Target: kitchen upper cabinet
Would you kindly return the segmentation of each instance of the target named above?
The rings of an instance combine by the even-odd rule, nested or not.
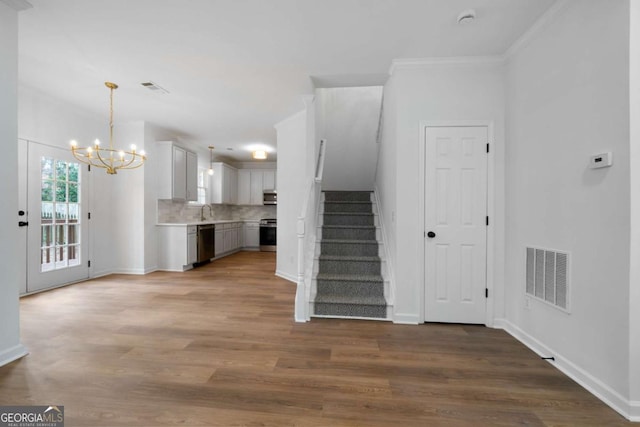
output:
[[[276,180],[275,182],[276,171],[271,169],[239,169],[238,174],[237,204],[242,205],[263,205],[263,190],[276,190]]]
[[[198,179],[197,172],[198,174],[198,161],[197,154],[187,151],[186,154],[186,201],[197,201],[198,199],[197,183]]]
[[[263,173],[263,190],[276,190],[276,171],[274,170],[264,170]]]
[[[238,200],[238,170],[226,164],[218,162],[219,163],[213,163],[214,174],[211,180],[212,184],[210,189],[211,193],[211,202],[217,204],[236,204]]]
[[[158,199],[171,199],[181,201],[197,201],[197,154],[176,145],[171,141],[163,141],[157,142],[158,172]]]
[[[238,172],[238,189],[237,204],[242,205],[249,205],[251,202],[251,170],[241,169]]]

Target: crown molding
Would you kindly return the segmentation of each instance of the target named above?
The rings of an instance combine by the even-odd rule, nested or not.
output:
[[[437,66],[456,66],[479,65],[487,65],[502,64],[505,58],[504,55],[496,55],[492,56],[479,56],[457,57],[445,57],[423,58],[394,59],[389,70],[389,75],[391,75],[398,69],[416,69]]]
[[[17,11],[23,11],[28,9],[33,8],[33,5],[28,2],[29,1],[23,0],[0,0],[11,8]]]
[[[507,59],[516,54],[530,43],[541,31],[558,17],[558,15],[570,5],[571,0],[557,0],[552,6],[547,9],[534,24],[511,45],[505,52],[503,56]]]

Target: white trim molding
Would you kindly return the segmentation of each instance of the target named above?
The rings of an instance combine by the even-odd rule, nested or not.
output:
[[[413,313],[396,313],[394,310],[392,321],[396,324],[404,324],[417,325],[421,323],[420,318],[417,314]]]
[[[295,283],[293,284],[297,283],[297,276],[284,272],[280,270],[276,270],[275,274],[276,276],[286,280]]]
[[[0,354],[0,367],[8,364],[25,356],[29,354],[29,352],[25,346],[21,344],[17,345],[7,349]]]
[[[548,362],[606,404],[626,418],[631,421],[640,421],[640,402],[634,401],[630,401],[620,394],[589,373],[527,333],[506,319],[495,319],[494,324],[495,328],[504,330],[541,357],[548,357],[553,356],[554,360]]]
[[[0,0],[1,1],[6,4],[11,8],[17,11],[22,11],[33,8],[32,4],[25,0]]]
[[[570,0],[558,0],[543,13],[526,32],[519,37],[505,52],[503,56],[506,60],[517,53],[525,47],[542,31],[570,4]]]
[[[479,56],[457,57],[442,57],[420,58],[403,58],[393,59],[388,73],[391,75],[398,69],[415,69],[444,66],[466,66],[489,65],[501,65],[504,61],[505,57],[501,55],[497,55],[493,56]]]

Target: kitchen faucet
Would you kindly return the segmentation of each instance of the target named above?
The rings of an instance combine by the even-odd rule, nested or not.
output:
[[[204,208],[207,207],[209,208],[209,215],[211,218],[212,212],[212,210],[211,205],[207,204],[203,204],[201,208],[201,215],[200,219],[201,221],[205,221],[206,217],[205,219],[204,212]]]

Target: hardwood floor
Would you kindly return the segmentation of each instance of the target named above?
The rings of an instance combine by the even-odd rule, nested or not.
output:
[[[144,276],[113,275],[21,299],[22,338],[31,355],[0,369],[0,405],[65,405],[66,426],[236,426],[240,425],[259,426],[541,426],[545,425],[606,426],[633,425],[504,332],[477,326],[432,324],[416,326],[367,321],[319,319],[303,324],[293,323],[294,284],[275,277],[275,254],[242,252],[186,273],[154,273]]]

